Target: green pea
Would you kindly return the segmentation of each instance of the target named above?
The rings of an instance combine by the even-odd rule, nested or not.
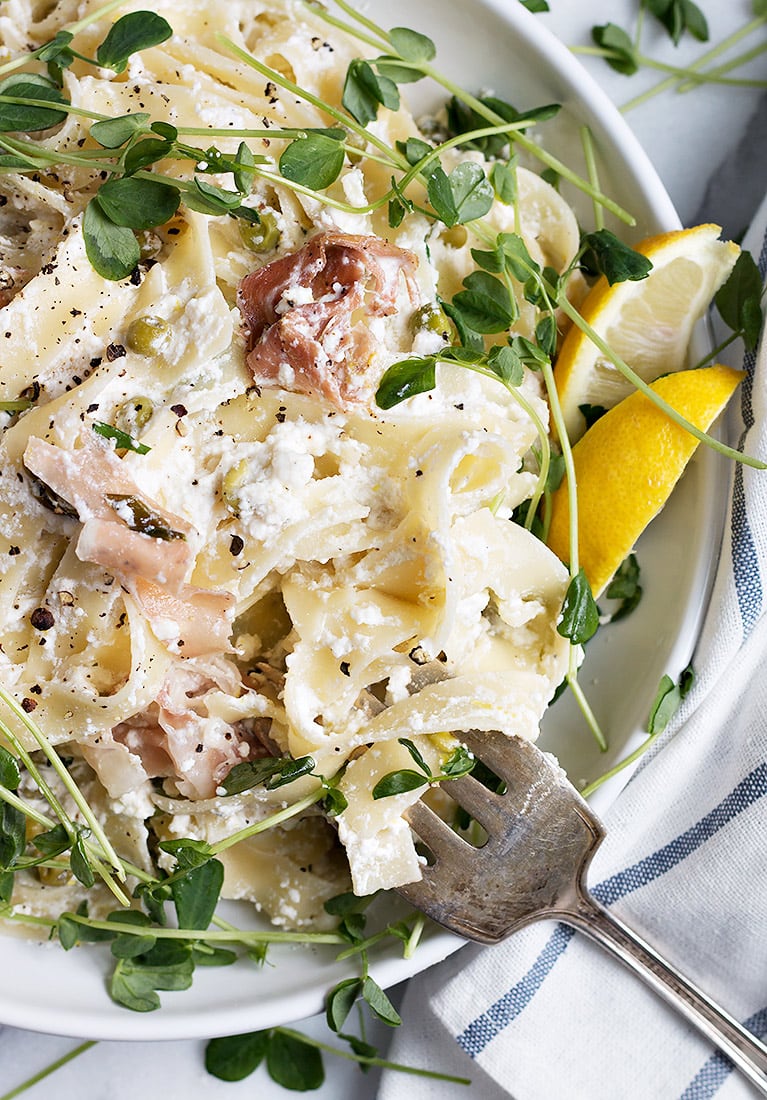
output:
[[[251,223],[240,219],[239,224],[240,235],[244,245],[253,252],[264,253],[271,251],[278,246],[280,238],[280,232],[275,215],[267,211],[259,214],[260,219],[258,223]]]
[[[116,427],[133,437],[138,437],[153,415],[153,403],[148,397],[138,396],[119,406],[116,411],[115,420]]]
[[[129,348],[139,354],[147,356],[156,355],[162,351],[170,341],[171,333],[171,327],[168,321],[160,317],[146,315],[135,319],[130,325],[126,335],[126,342]]]
[[[430,332],[440,335],[446,343],[453,343],[457,337],[455,326],[438,304],[432,302],[424,305],[414,312],[411,318],[411,332],[414,337],[421,332]]]
[[[222,497],[229,510],[235,515],[239,515],[241,490],[247,478],[249,464],[247,460],[243,459],[227,471],[222,480]]]

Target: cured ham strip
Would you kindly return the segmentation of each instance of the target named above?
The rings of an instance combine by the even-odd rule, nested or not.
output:
[[[419,298],[414,279],[417,258],[411,253],[377,237],[329,232],[315,235],[299,252],[281,258],[243,278],[238,291],[238,304],[245,323],[248,345],[247,362],[256,382],[278,385],[296,392],[321,395],[341,409],[367,399],[371,385],[371,368],[375,345],[368,323],[370,318],[395,313],[401,277],[405,281],[411,301],[417,305]]]
[[[155,583],[140,577],[131,586],[131,593],[156,634],[169,648],[187,658],[225,652],[230,649],[229,640],[236,599],[227,592],[202,589],[185,584],[177,595],[171,594]]]
[[[152,579],[176,592],[185,581],[194,559],[194,550],[186,539],[194,533],[194,527],[184,519],[167,511],[140,491],[127,472],[122,462],[111,449],[86,439],[80,448],[69,450],[52,445],[37,437],[31,437],[24,452],[24,464],[29,471],[38,477],[58,495],[73,505],[84,525],[75,551],[81,560],[94,562],[116,573],[123,579],[140,576]],[[163,520],[169,529],[184,537],[167,540],[132,530],[119,518],[109,496],[135,498]]]
[[[71,452],[32,436],[24,453],[25,467],[55,492],[74,506],[83,524],[75,549],[79,560],[94,563],[116,575],[133,597],[157,638],[171,651],[189,659],[230,650],[229,640],[234,612],[235,597],[224,591],[206,590],[184,583],[194,563],[194,550],[185,536],[195,533],[192,525],[143,496],[112,450],[86,440],[82,447]],[[133,530],[124,519],[126,499],[137,502],[156,517],[155,526],[174,537],[160,537]]]
[[[181,588],[190,563],[190,553],[187,543],[180,540],[166,541],[132,531],[117,520],[92,519],[85,522],[76,546],[76,553],[80,560],[94,563],[123,578],[153,577],[159,584],[167,585],[177,592]]]
[[[264,749],[255,737],[249,734],[244,723],[221,717],[222,700],[229,698],[233,704],[242,693],[242,685],[235,668],[229,661],[213,658],[207,661],[179,662],[172,667],[155,701],[146,712],[116,726],[112,732],[115,742],[124,746],[140,760],[148,777],[173,777],[181,795],[197,800],[213,797],[222,781],[235,764],[264,754]]]

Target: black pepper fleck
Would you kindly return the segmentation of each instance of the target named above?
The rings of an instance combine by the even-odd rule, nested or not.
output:
[[[244,547],[244,542],[241,536],[237,535],[232,535],[230,543],[230,553],[233,557],[237,557],[242,551]]]

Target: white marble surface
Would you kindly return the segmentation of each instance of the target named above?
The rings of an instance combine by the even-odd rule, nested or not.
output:
[[[767,185],[767,96],[752,89],[706,86],[682,96],[669,90],[626,114],[627,119],[657,167],[685,225],[709,219],[723,225],[727,235],[737,237],[743,232]],[[24,1094],[31,1100],[131,1100],[152,1095],[167,1100],[232,1100],[257,1094],[260,1100],[283,1100],[287,1094],[271,1082],[263,1069],[241,1084],[225,1084],[208,1076],[203,1065],[204,1044],[199,1042],[133,1043],[106,1042],[96,1046]],[[609,19],[627,28],[632,24],[639,0],[561,0],[549,0],[552,11],[538,17],[568,45],[589,45],[591,26]],[[0,1028],[0,1093],[6,1093],[78,1044],[74,1040]],[[320,1100],[371,1100],[377,1090],[377,1074],[362,1075],[355,1065],[326,1057],[327,1080],[322,1089],[312,1094]],[[613,72],[601,60],[585,59],[585,64],[617,105],[622,105],[662,79],[662,74],[645,71],[629,79]],[[717,42],[750,19],[751,0],[697,0],[708,16],[712,42]],[[681,64],[695,59],[705,48],[691,41],[674,50],[667,38],[647,25],[647,53],[670,63]],[[296,1027],[320,1039],[333,1041],[321,1019],[299,1022]],[[766,54],[737,75],[763,79],[767,76]],[[381,1026],[372,1034],[373,1042],[386,1043]],[[469,1090],[472,1096],[481,1096],[482,1085]],[[429,1066],[429,1050],[423,1050],[423,1064]],[[446,1095],[464,1094],[462,1089],[448,1089]]]

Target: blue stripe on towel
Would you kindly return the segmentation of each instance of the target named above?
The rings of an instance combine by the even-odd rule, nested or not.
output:
[[[683,834],[644,859],[598,884],[592,891],[596,899],[607,905],[660,877],[694,852],[738,814],[767,794],[767,761],[743,779],[725,799]],[[464,1029],[456,1038],[457,1042],[472,1058],[476,1058],[495,1037],[524,1010],[541,987],[558,959],[564,952],[574,933],[569,927],[558,924],[532,967],[514,986]]]
[[[733,576],[742,623],[744,640],[749,634],[761,614],[763,603],[763,590],[759,569],[758,558],[748,519],[743,466],[737,463],[735,470],[731,522]],[[741,391],[741,409],[745,432],[740,445],[745,444],[745,436],[754,424],[752,397],[756,352],[745,352],[743,365],[746,372]],[[767,234],[765,236],[758,262],[759,270],[763,280],[767,271]]]
[[[734,1067],[732,1062],[722,1053],[717,1052],[708,1059],[681,1095],[679,1100],[711,1100],[732,1071]],[[744,1022],[744,1026],[758,1037],[763,1039],[767,1032],[767,1006]]]

